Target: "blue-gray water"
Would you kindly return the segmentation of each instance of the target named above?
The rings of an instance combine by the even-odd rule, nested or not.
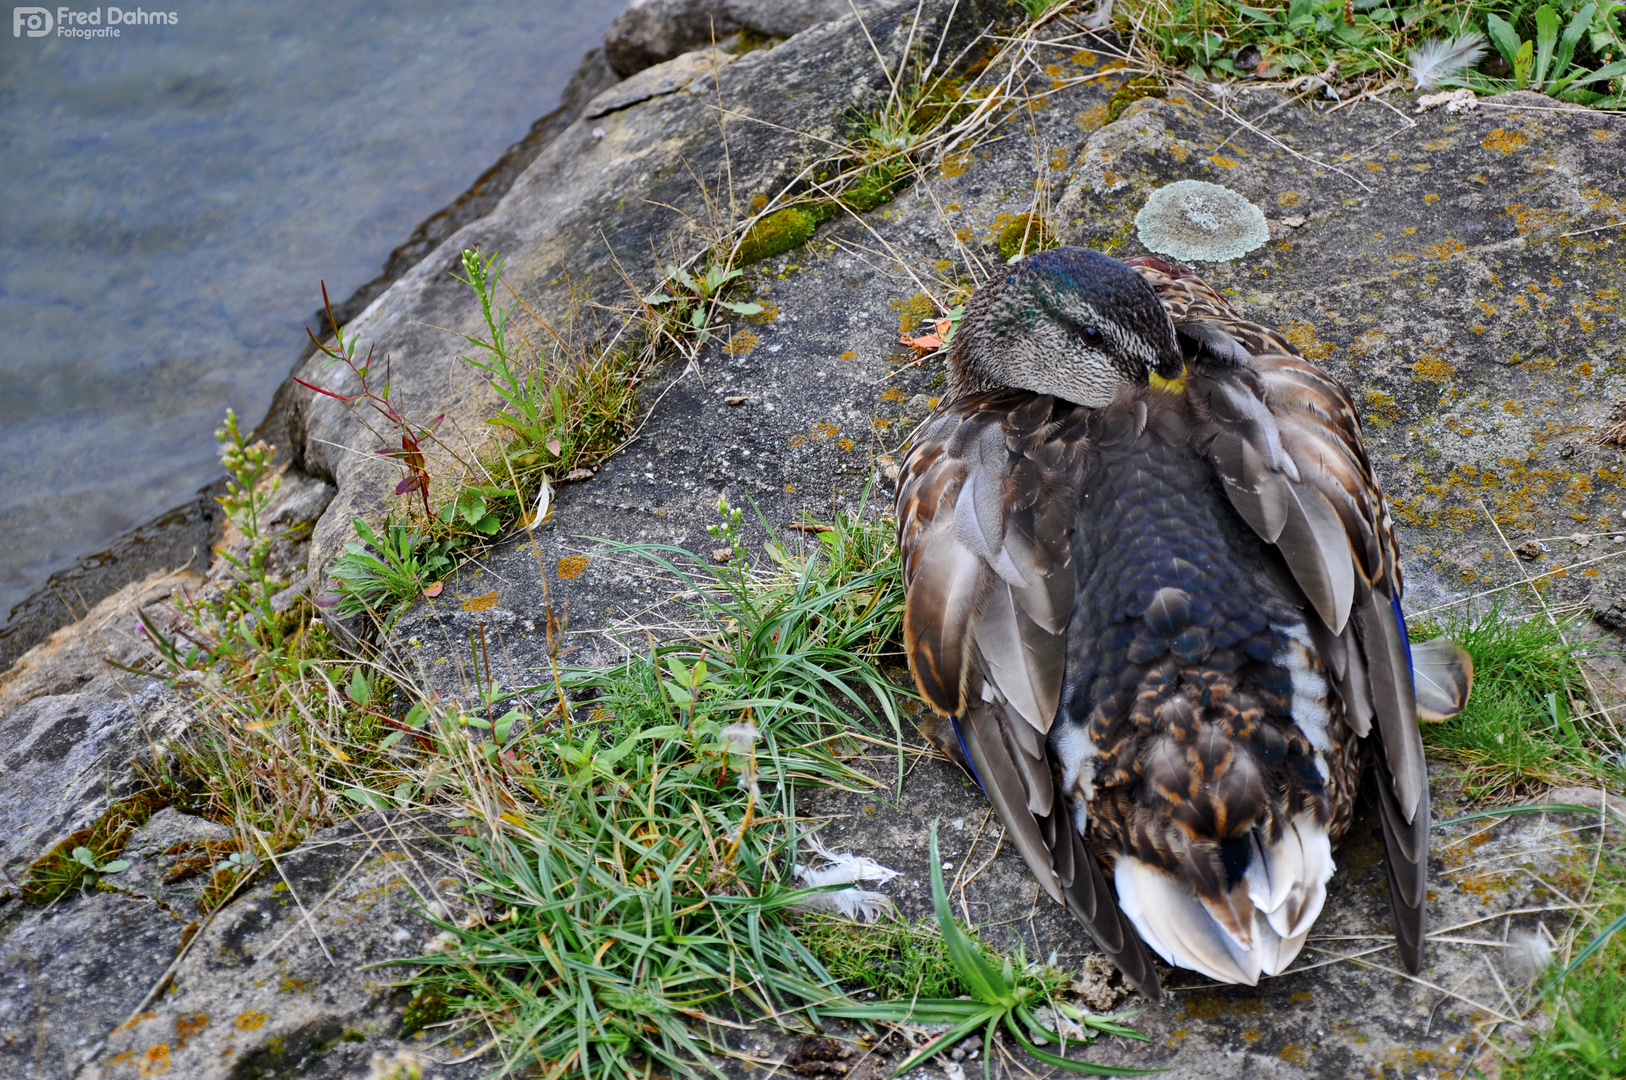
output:
[[[476,0],[453,4],[368,0],[355,3],[240,3],[167,0],[177,25],[121,27],[121,37],[85,40],[14,37],[10,5],[0,26],[0,619],[52,572],[106,546],[119,532],[185,500],[216,475],[214,430],[230,405],[248,426],[257,422],[298,354],[324,278],[336,303],[372,277],[418,222],[453,199],[557,101],[565,81],[625,0]]]

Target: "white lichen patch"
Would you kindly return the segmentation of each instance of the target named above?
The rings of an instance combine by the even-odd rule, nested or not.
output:
[[[1154,190],[1134,220],[1141,243],[1150,251],[1182,261],[1220,262],[1235,259],[1263,245],[1270,238],[1263,212],[1242,195],[1223,186],[1196,180],[1182,180]]]

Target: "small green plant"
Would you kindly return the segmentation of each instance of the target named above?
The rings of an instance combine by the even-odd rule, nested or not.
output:
[[[504,435],[494,451],[483,456],[480,464],[486,483],[467,482],[438,516],[444,533],[478,540],[495,534],[503,521],[535,522],[532,506],[560,479],[579,479],[621,445],[636,415],[637,387],[669,343],[658,328],[662,325],[685,341],[694,332],[693,313],[680,297],[667,297],[678,320],[636,318],[631,341],[620,336],[601,342],[578,304],[573,310],[573,324],[560,330],[548,324],[518,297],[508,308],[497,302],[503,264],[501,257],[467,249],[460,256],[464,274],[455,278],[470,287],[479,300],[487,337],[466,336],[477,353],[461,359],[486,374],[502,405],[486,422]],[[551,342],[547,349],[537,347],[519,328],[516,315],[523,308]],[[701,285],[711,284],[713,293],[722,286],[709,273],[698,280]],[[734,305],[750,314],[762,309],[753,305]]]
[[[173,790],[151,788],[114,802],[88,827],[65,838],[30,865],[22,883],[22,895],[29,904],[44,905],[77,888],[93,883],[101,876],[120,873],[130,865],[127,861],[116,858],[133,832],[177,795]]]
[[[1103,1065],[1065,1057],[1067,1040],[1041,1022],[1034,1011],[1048,1005],[1084,1030],[1144,1040],[1145,1036],[1119,1023],[1117,1017],[1105,1017],[1080,1010],[1054,996],[1054,989],[1017,972],[1021,961],[1005,960],[997,967],[951,916],[943,880],[937,838],[937,823],[933,823],[930,840],[930,865],[935,917],[945,948],[969,997],[916,998],[825,1008],[827,1015],[877,1022],[951,1025],[942,1035],[907,1058],[890,1074],[896,1077],[942,1053],[979,1029],[983,1032],[984,1075],[991,1078],[993,1034],[1002,1027],[1032,1057],[1051,1067],[1091,1075],[1119,1076],[1151,1074],[1162,1070]],[[1057,1043],[1061,1054],[1041,1049],[1036,1042]],[[1094,1037],[1086,1034],[1081,1041],[1088,1045]]]
[[[352,522],[361,542],[346,542],[344,552],[328,568],[337,591],[318,600],[320,605],[333,607],[337,615],[347,618],[369,613],[385,626],[410,604],[426,594],[454,565],[451,541],[429,541],[409,525],[387,517],[379,533],[360,518]]]
[[[696,345],[706,343],[715,327],[714,323],[719,309],[743,316],[760,314],[765,307],[754,302],[725,301],[719,296],[728,285],[740,277],[743,271],[710,261],[704,270],[696,274],[681,266],[667,265],[661,287],[642,298],[644,303],[665,313],[675,333],[692,339]]]
[[[1575,62],[1577,49],[1597,24],[1597,35],[1605,38],[1605,47],[1611,44],[1626,51],[1626,44],[1620,40],[1614,17],[1626,4],[1605,2],[1602,6],[1589,2],[1577,9],[1560,36],[1558,12],[1549,4],[1542,4],[1534,13],[1535,37],[1521,41],[1514,25],[1494,12],[1487,14],[1487,30],[1491,41],[1513,74],[1508,88],[1519,89],[1528,88],[1555,97],[1563,97],[1569,91],[1626,74],[1626,59],[1590,70]],[[1464,79],[1462,85],[1472,85],[1473,79]]]

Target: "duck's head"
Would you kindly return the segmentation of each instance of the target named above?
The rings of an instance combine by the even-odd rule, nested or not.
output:
[[[996,388],[1018,388],[1051,395],[1088,408],[1110,404],[1123,385],[1146,385],[1149,373],[1175,379],[1184,362],[1171,319],[1149,284],[1135,270],[1097,251],[1076,247],[1062,247],[1026,257],[980,288],[970,300],[947,357],[953,396]]]

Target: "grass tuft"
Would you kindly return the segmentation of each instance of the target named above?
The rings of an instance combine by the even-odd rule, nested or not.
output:
[[[1499,605],[1468,616],[1451,615],[1433,624],[1421,623],[1414,629],[1419,641],[1442,633],[1462,645],[1474,659],[1474,685],[1468,704],[1459,715],[1445,722],[1423,725],[1424,742],[1435,754],[1463,765],[1464,796],[1471,800],[1505,801],[1530,796],[1546,785],[1576,782],[1593,783],[1612,772],[1619,783],[1619,770],[1608,765],[1606,736],[1585,719],[1584,683],[1579,664],[1586,654],[1585,647],[1572,641],[1579,627],[1538,616],[1518,617]]]

